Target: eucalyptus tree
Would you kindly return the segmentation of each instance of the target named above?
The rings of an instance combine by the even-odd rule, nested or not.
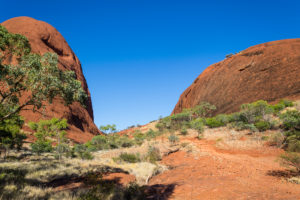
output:
[[[86,104],[87,96],[82,87],[80,81],[76,79],[76,74],[72,71],[63,71],[58,68],[58,56],[53,53],[46,53],[42,55],[31,53],[31,48],[29,42],[26,37],[18,34],[9,33],[4,27],[0,25],[0,107],[0,145],[5,138],[4,133],[1,129],[1,126],[6,128],[7,121],[16,118],[21,110],[29,110],[36,111],[43,107],[46,102],[52,103],[55,98],[59,97],[64,101],[66,105],[70,104],[75,101],[80,102],[83,106]]]

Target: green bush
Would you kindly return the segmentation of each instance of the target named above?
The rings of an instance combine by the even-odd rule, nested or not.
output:
[[[154,147],[153,148],[152,146],[148,148],[148,152],[146,156],[147,161],[152,162],[150,163],[155,163],[157,161],[161,160],[160,151],[158,148]]]
[[[300,154],[298,153],[290,152],[286,152],[288,153],[283,154],[280,156],[281,160],[281,163],[286,166],[290,166],[295,168],[298,171],[296,172],[300,172]]]
[[[282,99],[284,100],[280,100],[278,103],[271,106],[273,109],[275,114],[279,113],[280,111],[287,107],[292,107],[294,105],[292,101],[286,100]]]
[[[193,108],[192,109],[192,114],[197,117],[195,118],[202,117],[207,117],[212,115],[213,111],[217,110],[216,109],[216,106],[213,105],[208,102],[201,102],[201,103]]]
[[[47,152],[52,152],[53,148],[52,149],[51,141],[38,141],[36,142],[31,144],[31,148],[33,152],[39,154]]]
[[[119,159],[120,159],[126,162],[132,163],[136,163],[141,161],[140,156],[137,154],[125,153],[121,153],[119,157]]]
[[[181,132],[182,135],[187,135],[188,133],[187,129],[184,127],[183,127],[180,132]]]
[[[151,129],[150,130],[146,132],[146,138],[149,139],[155,138],[155,137],[159,134]]]
[[[287,148],[288,151],[295,152],[300,152],[300,131],[292,130],[290,131],[285,132]]]
[[[300,112],[296,110],[289,110],[284,113],[280,115],[280,119],[283,121],[283,128],[287,130],[296,130],[294,129],[300,130]]]
[[[137,131],[132,135],[134,136],[134,140],[137,145],[142,145],[146,137],[147,136],[139,131]]]
[[[201,118],[196,118],[198,119],[193,119],[195,120],[191,121],[190,125],[191,123],[191,128],[197,130],[198,134],[201,134],[204,130],[204,120]]]
[[[225,125],[225,123],[217,119],[217,117],[213,117],[211,118],[207,118],[206,121],[206,125],[211,128],[213,128],[220,127]]]
[[[176,135],[172,134],[168,137],[168,139],[170,143],[175,144],[179,139]]]
[[[266,121],[259,121],[254,124],[257,129],[262,132],[263,131],[265,131],[271,129],[271,127],[272,127],[270,123]]]
[[[283,133],[279,132],[278,132],[274,134],[269,138],[269,141],[270,145],[273,145],[277,147],[282,147],[284,140],[285,142],[285,137]]]
[[[107,149],[108,147],[108,137],[104,135],[96,135],[98,136],[94,136],[91,141],[86,145],[88,146],[90,150],[98,150]]]
[[[253,131],[251,132],[256,132],[258,131],[254,124],[250,124],[243,122],[239,121],[232,124],[232,126],[237,130],[248,130],[246,129]]]
[[[270,114],[272,114],[274,111],[272,107],[265,101],[261,100],[248,104],[243,104],[241,107],[241,111],[239,114],[239,121],[246,122],[244,123],[252,124],[263,119],[265,115]]]
[[[183,112],[181,113],[175,114],[171,116],[171,121],[181,122],[184,121],[189,121],[191,117],[191,114],[187,112]]]
[[[89,160],[93,159],[93,156],[92,155],[88,150],[87,146],[83,144],[77,144],[74,146],[74,150],[75,154],[76,155],[80,158],[84,160]]]

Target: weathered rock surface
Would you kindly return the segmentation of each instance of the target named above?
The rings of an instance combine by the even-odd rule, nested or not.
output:
[[[83,88],[88,95],[88,101],[85,108],[76,102],[69,106],[65,106],[61,100],[57,99],[51,104],[48,103],[45,110],[40,110],[41,113],[29,111],[22,111],[20,115],[24,116],[26,121],[37,121],[41,119],[48,119],[54,117],[62,117],[68,119],[69,126],[68,135],[69,138],[77,142],[84,142],[90,139],[94,135],[100,133],[93,121],[93,112],[90,94],[85,78],[83,74],[80,62],[61,34],[53,27],[47,23],[27,17],[17,17],[8,20],[2,23],[8,30],[9,32],[21,34],[27,37],[31,45],[32,51],[41,55],[47,52],[54,52],[58,54],[59,58],[59,62],[58,67],[63,70],[71,70],[76,73],[77,79],[81,81]]]
[[[185,108],[190,108],[196,106],[202,101],[206,101],[216,105],[217,109],[216,113],[228,113],[238,111],[241,104],[251,102],[262,99],[270,102],[274,102],[280,99],[300,99],[300,39],[289,39],[277,41],[269,42],[251,47],[220,62],[210,66],[200,74],[193,84],[184,91],[172,113],[179,113]]]

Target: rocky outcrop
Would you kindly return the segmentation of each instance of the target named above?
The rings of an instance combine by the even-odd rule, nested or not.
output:
[[[179,113],[185,108],[191,108],[203,101],[209,102],[216,105],[217,109],[216,113],[230,113],[238,110],[241,104],[251,102],[262,99],[272,103],[284,98],[289,99],[300,99],[300,39],[289,39],[277,41],[269,42],[251,47],[220,62],[210,66],[200,74],[196,80],[183,93],[173,111],[173,113]]]
[[[93,121],[93,112],[91,98],[89,90],[84,76],[82,70],[80,62],[61,34],[53,27],[47,23],[27,17],[16,17],[3,22],[2,25],[7,28],[9,32],[21,34],[27,37],[30,43],[32,51],[41,55],[47,52],[55,52],[59,57],[58,67],[63,70],[71,70],[75,72],[78,80],[80,80],[83,88],[88,95],[88,101],[85,108],[76,102],[69,106],[65,106],[61,100],[57,99],[51,104],[47,104],[46,109],[39,110],[41,112],[22,111],[20,115],[24,116],[26,121],[37,121],[43,118],[48,119],[53,117],[66,118],[69,124],[68,137],[77,142],[84,142],[90,139],[94,135],[100,133]]]

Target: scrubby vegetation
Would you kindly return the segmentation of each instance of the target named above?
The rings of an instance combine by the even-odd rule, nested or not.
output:
[[[243,104],[239,112],[228,114],[219,114],[213,117],[210,117],[216,108],[212,105],[206,102],[199,105],[192,109],[186,109],[182,112],[159,120],[156,126],[161,132],[166,131],[173,133],[175,131],[179,131],[183,135],[188,135],[188,129],[195,129],[198,133],[198,139],[202,138],[201,133],[204,131],[205,127],[210,128],[216,128],[225,126],[239,130],[249,130],[250,133],[257,132],[263,132],[269,130],[278,130],[278,132],[270,137],[262,135],[262,139],[268,141],[270,145],[272,145],[283,148],[288,152],[280,157],[285,165],[293,166],[299,171],[300,155],[300,111],[293,108],[294,104],[292,101],[286,100],[282,100],[277,103],[272,105],[262,100],[260,100],[255,102],[247,104]],[[174,143],[176,141],[174,133],[169,136],[170,143]]]

